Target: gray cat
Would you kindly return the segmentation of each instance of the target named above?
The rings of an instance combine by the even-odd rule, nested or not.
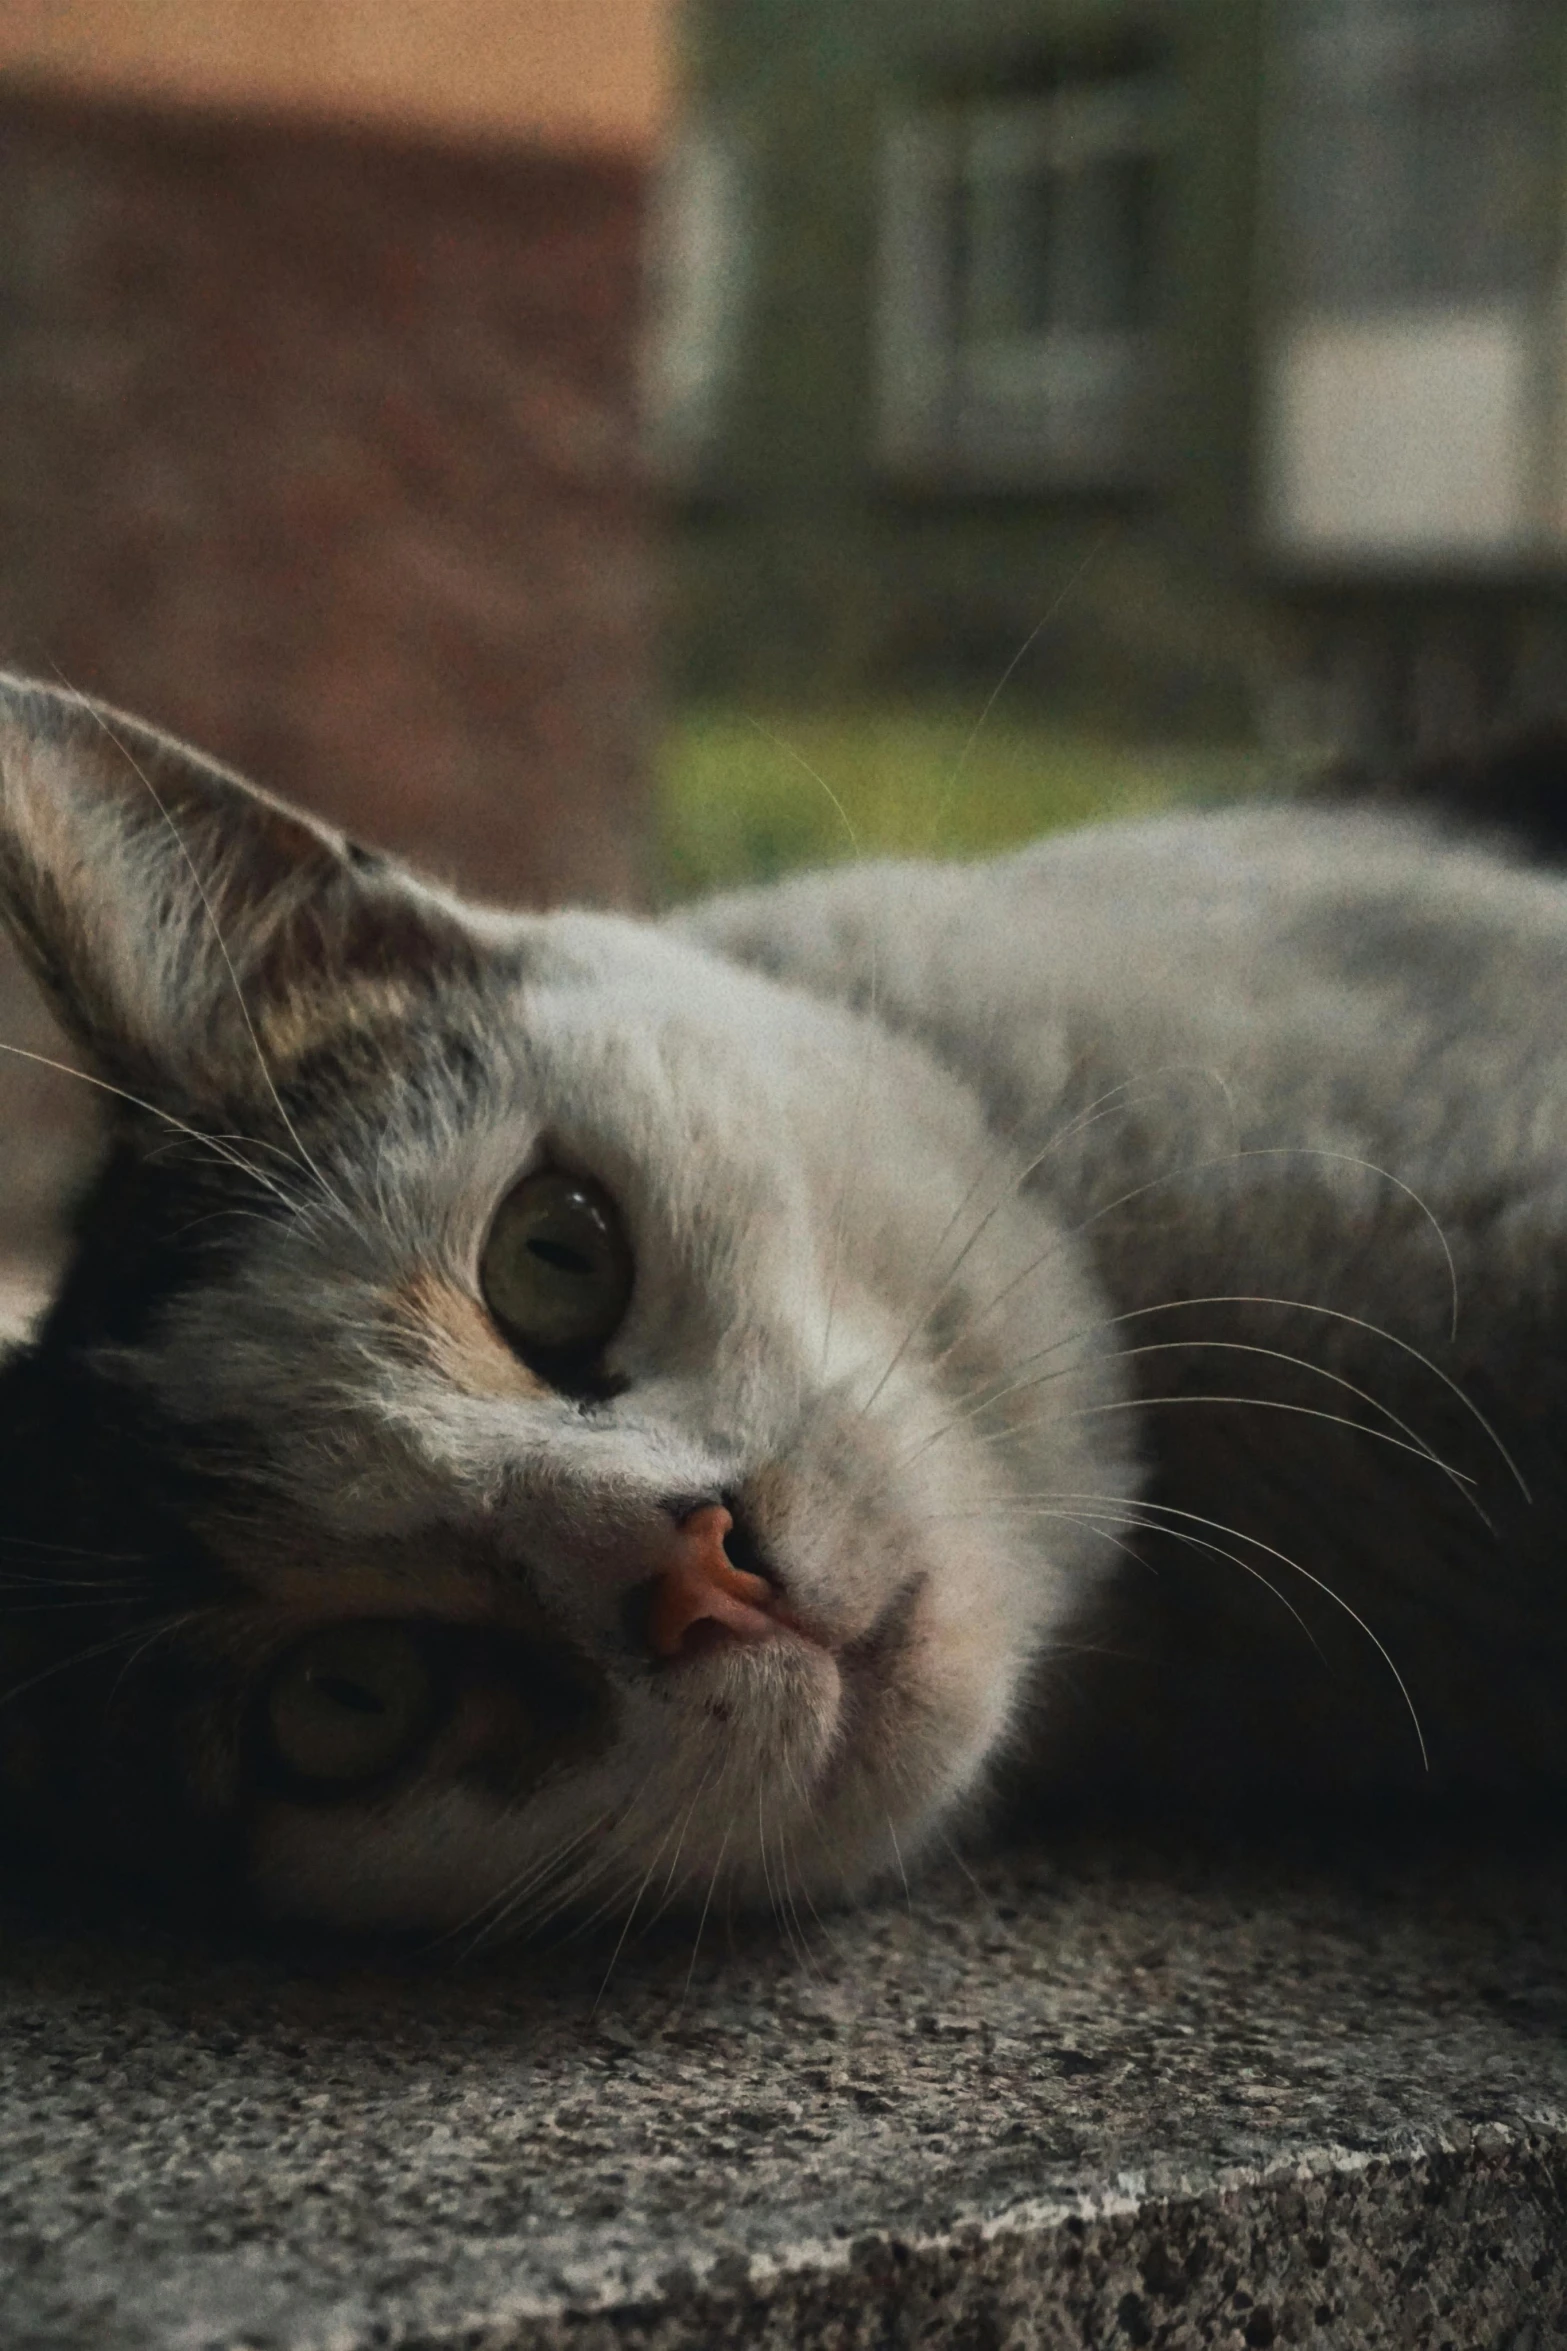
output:
[[[466,906],[115,712],[13,681],[0,715],[0,905],[115,1114],[55,1306],[0,1376],[0,1784],[11,1823],[38,1842],[343,1926],[499,1929],[674,1901],[841,1901],[914,1864],[1009,1779],[1070,1803],[1137,1788],[1182,1806],[1289,1788],[1559,1789],[1566,1778],[1562,1291],[1567,1202],[1567,886],[1402,819],[1274,808],[1110,826],[977,866],[865,865],[737,896],[656,925],[602,914],[508,915]]]

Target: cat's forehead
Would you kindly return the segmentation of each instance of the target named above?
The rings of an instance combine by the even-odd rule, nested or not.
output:
[[[494,989],[467,1002],[461,1053],[452,1057],[450,1033],[434,1036],[434,1084],[445,1097],[448,1126],[430,1136],[447,1169],[480,1186],[500,1180],[509,1156],[540,1141],[613,1187],[663,1199],[671,1213],[708,1220],[725,1206],[740,1219],[811,1186],[815,1159],[842,1146],[834,1104],[848,1072],[865,1081],[864,1044],[841,1012],[736,968],[651,925],[613,916],[573,912],[526,919],[512,927]],[[876,1039],[877,1079],[883,1083],[900,1056]]]
[[[535,919],[524,926],[513,965],[512,1001],[519,1031],[551,1044],[557,1039],[591,1055],[622,1058],[628,1070],[669,1064],[670,1055],[701,1051],[715,1056],[714,1076],[736,1086],[783,1074],[787,1061],[757,1059],[756,1047],[769,1043],[789,1054],[817,1051],[838,1040],[842,1021],[830,1008],[735,966],[656,926],[613,916],[569,912]]]
[[[351,1166],[373,1151],[378,1173],[397,1185],[494,1184],[544,1132],[566,1150],[610,1155],[598,1173],[625,1181],[657,1171],[697,1179],[727,1163],[731,1183],[746,1163],[760,1168],[805,1071],[831,1052],[838,1016],[726,965],[650,925],[615,916],[578,913],[478,918],[483,954],[461,978],[440,987],[391,967],[271,1004],[251,1025],[232,1110],[271,1151],[306,1149]]]

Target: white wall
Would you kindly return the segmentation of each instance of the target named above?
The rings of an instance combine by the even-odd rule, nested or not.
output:
[[[1264,502],[1270,538],[1283,552],[1353,559],[1486,559],[1527,549],[1547,522],[1541,508],[1532,321],[1525,311],[1507,308],[1396,312],[1368,319],[1300,320],[1274,346],[1267,382],[1264,433]]]

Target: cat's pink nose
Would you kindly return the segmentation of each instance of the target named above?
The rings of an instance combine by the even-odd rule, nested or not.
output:
[[[704,1638],[725,1635],[744,1640],[764,1639],[779,1630],[777,1620],[768,1610],[774,1593],[767,1580],[735,1567],[723,1546],[734,1522],[728,1509],[712,1503],[693,1511],[674,1528],[671,1546],[655,1583],[647,1620],[647,1641],[656,1656],[672,1659],[701,1646]]]

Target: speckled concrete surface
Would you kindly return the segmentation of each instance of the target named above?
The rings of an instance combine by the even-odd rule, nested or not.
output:
[[[1498,1858],[1370,1844],[1326,1864],[1298,1850],[1267,1861],[1218,1850],[1163,1861],[1151,1844],[990,1863],[790,1947],[757,1934],[654,1940],[618,1957],[586,1947],[436,1971],[237,1949],[193,1953],[149,1930],[51,1929],[13,1911],[0,1941],[0,2341],[7,2351],[460,2351],[531,2347],[1148,2345],[1480,2346],[1535,2351],[1567,2338],[1567,1844],[1558,1838]]]

